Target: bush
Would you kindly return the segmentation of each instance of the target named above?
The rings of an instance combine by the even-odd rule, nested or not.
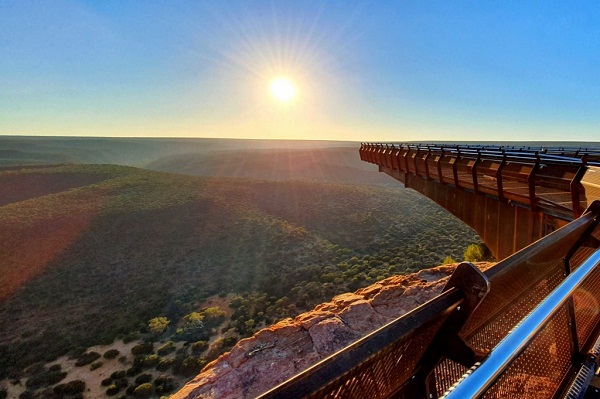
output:
[[[116,379],[114,384],[120,388],[124,388],[128,387],[129,383],[129,381],[125,378]]]
[[[442,262],[442,264],[449,264],[456,263],[456,262],[452,257],[448,255],[449,256],[446,256]]]
[[[109,377],[110,378],[106,378],[101,381],[101,385],[104,386],[110,386],[112,383],[113,379]]]
[[[206,363],[206,360],[203,358],[199,358],[192,356],[187,356],[189,357],[175,359],[173,370],[174,374],[179,375],[186,377],[190,377],[195,375],[199,373],[199,372]]]
[[[131,377],[136,375],[142,372],[142,368],[140,366],[136,365],[135,365],[126,370],[126,374]]]
[[[0,389],[0,399],[6,399],[8,395],[8,394],[6,390],[7,389]]]
[[[149,342],[145,343],[141,343],[137,345],[134,346],[131,350],[132,354],[137,355],[151,354],[154,352],[153,348],[153,344],[152,342]]]
[[[175,346],[172,341],[168,341],[168,342],[158,348],[156,352],[157,352],[158,355],[166,355],[176,350]]]
[[[110,385],[106,391],[106,395],[110,396],[114,396],[115,395],[119,392],[121,388],[120,389],[117,385],[113,384],[114,385]]]
[[[84,381],[78,380],[74,380],[64,384],[60,384],[54,387],[53,392],[58,395],[61,396],[67,395],[72,396],[85,391],[86,385]]]
[[[152,384],[149,383],[145,383],[140,385],[136,388],[135,389],[133,393],[135,397],[142,398],[148,398],[152,396],[154,392],[154,388]]]
[[[55,371],[47,371],[33,376],[28,379],[26,383],[27,388],[35,390],[41,387],[44,387],[56,384],[67,376],[67,372]]]
[[[490,250],[485,244],[481,243],[482,244],[472,244],[468,246],[464,253],[464,260],[468,262],[472,262],[489,261],[494,260]]]
[[[174,359],[168,359],[164,358],[162,359],[161,359],[156,367],[156,370],[163,372],[169,369],[174,362]]]
[[[55,364],[48,368],[50,369],[47,370],[52,371],[60,371],[62,368],[63,367],[59,364]]]
[[[96,362],[91,364],[90,369],[91,371],[95,370],[99,368],[103,365],[103,362]]]
[[[148,374],[141,374],[135,379],[135,383],[138,385],[149,382],[152,380],[152,375]]]
[[[156,378],[154,383],[155,385],[155,391],[158,395],[167,394],[174,391],[177,387],[177,382],[171,377],[161,375]]]
[[[120,351],[116,349],[110,349],[103,354],[103,357],[106,359],[113,359],[117,357],[120,353]]]
[[[210,347],[206,341],[196,341],[191,345],[191,349],[192,353],[197,355],[200,354]]]
[[[68,352],[68,355],[69,359],[76,359],[80,356],[86,352],[87,348],[83,346],[79,346],[79,347],[73,349]]]
[[[24,371],[25,375],[30,376],[32,376],[46,371],[45,365],[42,361],[37,363],[33,364],[25,369]]]
[[[122,370],[121,370],[113,372],[109,377],[115,380],[118,379],[126,378],[127,374],[126,371]]]
[[[148,330],[153,333],[159,334],[164,332],[167,329],[170,322],[166,317],[159,317],[149,320],[148,325]]]
[[[36,394],[32,391],[27,390],[25,391],[19,395],[19,399],[36,399]]]
[[[85,353],[78,357],[77,362],[76,360],[75,366],[80,367],[91,363],[101,357],[100,353],[94,352],[88,352],[90,353]]]
[[[140,338],[140,336],[139,332],[133,332],[131,333],[130,333],[125,336],[124,335],[123,342],[125,343],[129,343],[136,340]]]
[[[160,359],[158,355],[150,355],[146,357],[145,356],[144,362],[145,363],[143,363],[145,367],[152,367],[156,366],[159,362]]]

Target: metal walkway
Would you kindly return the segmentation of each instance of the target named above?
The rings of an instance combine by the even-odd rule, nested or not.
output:
[[[543,148],[466,145],[438,145],[382,144],[363,143],[359,151],[361,160],[378,165],[380,171],[386,173],[402,182],[408,188],[412,188],[435,201],[475,229],[499,260],[508,256],[578,217],[595,200],[600,198],[600,149],[582,148]]]

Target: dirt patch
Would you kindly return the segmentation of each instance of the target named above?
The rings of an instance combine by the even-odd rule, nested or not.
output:
[[[101,345],[88,348],[86,352],[96,352],[102,355],[107,351],[111,349],[115,349],[119,351],[119,355],[112,359],[108,359],[101,357],[93,363],[102,362],[101,366],[94,370],[91,370],[91,365],[87,365],[80,367],[75,365],[76,359],[69,359],[66,355],[55,361],[46,364],[46,369],[56,364],[60,365],[62,370],[68,373],[66,378],[59,383],[66,383],[70,381],[79,380],[84,381],[86,385],[84,396],[86,399],[109,398],[106,394],[107,387],[101,385],[101,381],[109,377],[114,371],[126,370],[133,365],[134,356],[131,353],[131,349],[142,341],[139,340],[126,343],[122,341],[115,342],[110,345]],[[0,388],[6,389],[8,394],[7,399],[18,399],[20,394],[26,390],[26,385],[27,379],[25,378],[15,385],[10,380],[4,380],[0,381]],[[181,388],[188,379],[173,375],[169,372],[160,372],[154,369],[146,369],[142,373],[152,375],[153,379],[160,375],[168,375],[176,380]],[[176,349],[180,349],[183,345],[182,341],[175,343]],[[176,356],[174,352],[162,357],[165,358],[172,358]],[[129,377],[129,384],[132,385],[136,377]],[[159,343],[155,343],[155,349],[162,345]],[[125,359],[121,359],[124,355]]]

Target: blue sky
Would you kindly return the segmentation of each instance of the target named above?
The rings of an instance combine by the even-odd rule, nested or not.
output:
[[[35,1],[0,0],[0,135],[30,135],[275,138],[418,141],[499,140],[561,140],[600,141],[600,4],[593,2],[520,2],[396,1],[384,2],[339,0],[323,1]],[[289,104],[278,103],[268,93],[269,80],[284,74],[295,82],[299,95]]]

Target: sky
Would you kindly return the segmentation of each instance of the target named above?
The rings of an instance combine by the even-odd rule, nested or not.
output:
[[[176,1],[44,1],[0,0],[0,135],[265,138],[270,139],[314,139],[368,141],[470,141],[493,140],[520,141],[600,141],[600,3],[593,1],[372,1],[368,0]],[[292,80],[297,94],[288,102],[279,101],[268,92],[271,80],[283,76]]]

